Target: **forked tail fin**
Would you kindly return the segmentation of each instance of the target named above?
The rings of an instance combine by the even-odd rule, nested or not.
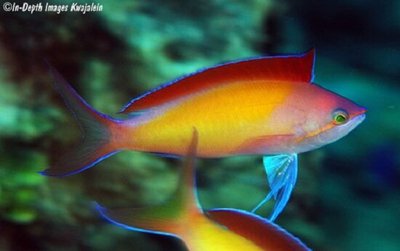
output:
[[[119,151],[117,139],[114,134],[116,130],[121,129],[120,121],[112,118],[95,110],[87,103],[78,94],[60,74],[59,72],[46,62],[54,79],[54,84],[55,88],[63,98],[67,106],[71,111],[79,124],[83,135],[83,139],[80,145],[76,146],[72,151],[68,152],[63,156],[53,165],[41,172],[41,174],[51,176],[66,176],[75,174],[91,167],[102,160],[114,154]]]
[[[190,224],[190,220],[194,217],[203,215],[197,201],[195,182],[195,158],[197,149],[198,135],[196,129],[194,129],[192,140],[187,152],[182,169],[182,175],[177,189],[173,196],[165,203],[161,205],[148,208],[128,208],[110,209],[97,205],[97,209],[104,218],[113,223],[124,228],[137,231],[169,235],[179,237],[186,231]]]

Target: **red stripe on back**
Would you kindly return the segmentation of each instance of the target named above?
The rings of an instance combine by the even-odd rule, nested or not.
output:
[[[300,55],[290,56],[265,57],[235,62],[229,63],[206,69],[202,71],[189,75],[157,88],[133,100],[121,110],[121,113],[127,113],[144,110],[175,100],[181,97],[214,87],[230,83],[236,83],[240,81],[269,80],[284,81],[303,82],[307,83],[312,81],[315,50],[313,49],[308,52]]]

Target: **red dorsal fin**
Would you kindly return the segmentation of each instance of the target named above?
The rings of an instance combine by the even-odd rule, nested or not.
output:
[[[313,70],[315,50],[311,49],[310,51],[300,55],[264,57],[228,63],[209,68],[181,78],[161,86],[134,99],[121,109],[121,113],[129,113],[149,109],[197,92],[203,90],[221,85],[243,81],[265,80],[286,81],[303,82],[308,83],[312,81],[313,77]]]

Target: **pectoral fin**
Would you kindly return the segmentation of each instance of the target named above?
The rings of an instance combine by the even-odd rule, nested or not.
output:
[[[271,198],[275,200],[275,205],[272,213],[270,217],[271,221],[275,220],[278,215],[280,214],[287,203],[289,199],[297,178],[297,154],[289,154],[291,155],[281,154],[283,155],[268,156],[264,156],[263,161],[265,170],[267,175],[268,183],[270,187],[270,191],[263,201],[260,202],[253,210],[253,212],[257,210],[269,200],[272,199]]]

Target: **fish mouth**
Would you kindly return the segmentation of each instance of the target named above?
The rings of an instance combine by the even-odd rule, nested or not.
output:
[[[314,132],[303,137],[296,142],[297,143],[302,145],[301,150],[298,152],[303,152],[308,151],[312,149],[316,149],[320,147],[334,142],[342,138],[348,134],[361,123],[363,122],[366,117],[366,109],[362,109],[357,113],[353,114],[353,115],[348,122],[342,125],[333,125],[332,123],[325,126]]]
[[[353,115],[353,118],[356,118],[361,115],[364,115],[363,118],[365,118],[365,112],[366,114],[367,110],[365,107],[360,107],[360,111],[359,111]]]
[[[357,115],[352,119],[356,119],[361,121],[359,122],[361,122],[365,119],[366,115],[364,111],[363,113],[361,113]]]
[[[329,124],[324,127],[320,128],[315,132],[311,134],[304,138],[311,138],[314,136],[321,137],[319,138],[324,138],[323,134],[327,134],[331,131],[337,131],[335,132],[342,131],[348,131],[345,135],[359,125],[365,119],[367,110],[364,107],[360,112],[353,114],[353,115],[348,122],[342,125],[335,125]]]
[[[336,126],[328,130],[324,131],[320,134],[318,136],[320,142],[325,144],[334,142],[345,136],[355,128],[361,123],[363,122],[366,117],[365,111],[367,110],[360,112],[352,117],[350,121],[349,120],[347,124]]]
[[[357,114],[351,119],[350,123],[354,124],[352,128],[353,128],[362,122],[363,122],[366,117],[366,113],[365,115],[366,110]]]
[[[354,124],[352,128],[356,127],[359,124],[364,121],[364,120],[366,116],[367,108],[363,107],[360,107],[360,111],[354,114],[350,121],[349,122],[353,124]]]

